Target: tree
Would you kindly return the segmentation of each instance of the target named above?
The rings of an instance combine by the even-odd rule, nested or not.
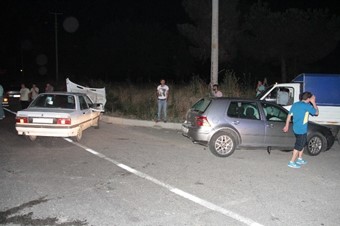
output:
[[[87,66],[94,65],[100,66],[92,69],[98,74],[103,74],[107,78],[113,80],[123,80],[143,82],[153,81],[157,81],[162,77],[170,79],[180,79],[190,74],[191,64],[189,54],[181,37],[163,28],[162,25],[156,22],[132,22],[127,20],[125,21],[116,21],[109,24],[102,29],[93,37],[88,40],[86,52],[91,53]]]
[[[204,62],[210,59],[211,53],[211,31],[212,9],[211,0],[184,0],[183,5],[191,21],[190,23],[178,25],[179,32],[186,37],[190,44],[190,51],[193,56],[200,61]],[[238,0],[226,0],[220,1],[219,10],[219,61],[223,63],[230,62],[235,55],[236,51],[236,46],[234,45],[235,38],[238,31],[239,12],[237,10]]]
[[[246,16],[243,31],[240,36],[240,44],[243,54],[265,62],[278,63],[281,67],[281,78],[282,82],[287,81],[287,73],[288,63],[291,61],[297,71],[300,64],[301,65],[315,62],[323,58],[336,48],[338,40],[337,34],[339,30],[339,17],[330,16],[327,10],[318,9],[316,10],[310,10],[289,9],[283,12],[272,12],[265,4],[257,3],[251,8],[250,13]]]

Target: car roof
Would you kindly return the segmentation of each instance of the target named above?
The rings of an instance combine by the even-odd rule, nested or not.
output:
[[[282,106],[277,104],[274,102],[272,102],[264,100],[254,99],[250,98],[234,97],[208,97],[208,99],[210,98],[212,100],[219,100],[236,101],[241,101],[262,103],[266,103],[277,106],[278,107],[282,109],[283,109],[288,112],[287,109],[283,108]]]
[[[241,101],[257,102],[265,103],[269,103],[277,105],[276,103],[271,102],[263,100],[249,98],[235,97],[210,97],[210,99],[215,100],[225,100],[234,101],[232,100]]]
[[[54,94],[63,95],[86,95],[85,93],[71,92],[60,91],[57,91],[53,92],[45,92],[40,94],[47,94],[56,95]]]

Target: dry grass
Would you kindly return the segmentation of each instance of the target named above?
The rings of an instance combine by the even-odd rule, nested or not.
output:
[[[105,86],[107,94],[106,112],[114,116],[147,120],[153,120],[156,118],[157,110],[157,103],[156,88],[158,84],[143,84],[139,85],[123,84],[104,84],[100,82],[92,82],[91,87],[101,87]],[[167,84],[170,88],[170,94],[168,102],[168,120],[171,122],[183,122],[186,112],[196,101],[203,97],[210,95],[210,86],[196,76],[195,75],[187,85]],[[254,89],[247,89],[245,84],[241,83],[233,71],[227,71],[220,85],[220,89],[225,96],[244,97],[254,97]]]

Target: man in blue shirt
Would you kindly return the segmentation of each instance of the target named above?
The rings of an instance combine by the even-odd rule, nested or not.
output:
[[[316,98],[311,92],[305,92],[300,95],[300,101],[293,104],[289,112],[286,122],[285,126],[283,129],[284,132],[288,132],[291,119],[293,115],[293,129],[296,139],[294,147],[293,154],[288,166],[292,168],[300,168],[302,164],[306,164],[308,162],[302,159],[302,157],[304,148],[307,142],[307,136],[308,124],[309,114],[317,116],[319,113],[318,108],[316,104]]]

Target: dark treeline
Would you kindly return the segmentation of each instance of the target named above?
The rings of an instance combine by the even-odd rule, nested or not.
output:
[[[40,0],[34,1],[14,0],[1,2],[1,7],[5,13],[1,15],[0,23],[3,31],[0,36],[0,72],[1,80],[25,81],[29,82],[33,80],[52,82],[56,80],[55,19],[53,12],[58,12],[58,38],[59,80],[63,82],[68,77],[76,81],[86,81],[92,79],[98,79],[109,82],[153,82],[162,77],[179,83],[190,81],[193,76],[199,76],[208,82],[210,73],[211,0],[179,0],[167,1],[151,0],[145,1],[121,0],[48,1]],[[339,38],[340,18],[336,16],[336,9],[324,1],[323,6],[312,1],[307,1],[303,4],[287,1],[283,4],[276,1],[232,0],[219,1],[219,60],[220,70],[234,70],[238,75],[258,79],[266,77],[273,81],[288,81],[297,74],[303,72],[339,73],[340,68],[335,60],[339,55],[338,42]],[[71,32],[64,28],[65,19],[75,17],[79,22],[79,27]],[[46,56],[46,62],[41,63],[41,55]]]

